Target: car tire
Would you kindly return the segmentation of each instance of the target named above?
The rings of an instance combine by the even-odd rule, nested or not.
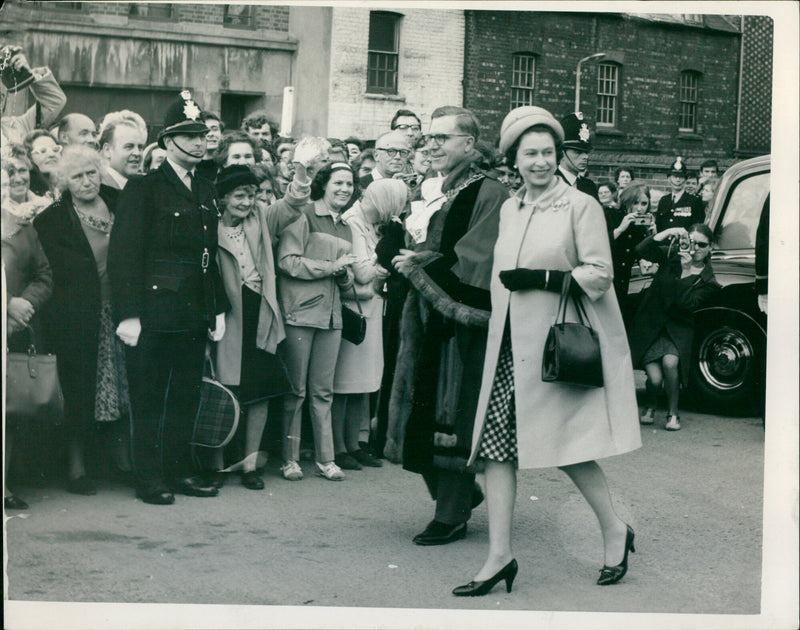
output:
[[[737,416],[763,414],[765,395],[765,370],[766,336],[762,328],[746,314],[733,311],[714,309],[706,314],[698,314],[690,374],[690,390],[695,403],[707,412]]]

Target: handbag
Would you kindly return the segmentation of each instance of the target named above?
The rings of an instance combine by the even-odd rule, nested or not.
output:
[[[358,312],[354,311],[342,302],[342,339],[343,339],[355,345],[362,343],[366,334],[367,321],[362,310],[354,287],[352,287],[354,297]]]
[[[240,410],[239,401],[232,391],[216,380],[213,363],[208,352],[206,358],[210,376],[203,376],[201,385],[200,402],[195,422],[191,444],[197,446],[216,448],[224,447],[233,437],[239,424]]]
[[[558,309],[555,320],[549,331],[545,344],[542,365],[542,380],[546,382],[556,382],[586,387],[602,387],[604,383],[599,339],[596,331],[589,326],[589,322],[580,299],[571,296],[580,322],[565,322],[571,276],[568,272],[564,278]]]
[[[27,326],[30,341],[27,353],[8,352],[7,356],[6,373],[6,413],[9,421],[31,421],[45,418],[48,422],[59,424],[63,421],[64,401],[57,370],[57,357],[52,354],[39,354],[36,349],[32,327]]]

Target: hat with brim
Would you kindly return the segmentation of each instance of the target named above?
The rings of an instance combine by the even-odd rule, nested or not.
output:
[[[164,122],[164,127],[158,137],[158,146],[165,150],[164,137],[179,135],[206,135],[209,130],[201,118],[202,111],[192,99],[191,93],[187,90],[183,90],[176,101],[171,105],[167,111]]]
[[[688,177],[688,171],[686,166],[681,157],[677,157],[675,161],[672,164],[668,175],[677,175],[686,178]]]
[[[591,139],[592,131],[580,112],[576,112],[567,115],[560,121],[563,128],[565,136],[563,144],[563,148],[586,152],[590,152],[592,148]]]
[[[230,192],[242,186],[252,185],[258,186],[259,182],[252,170],[247,165],[239,164],[233,164],[223,168],[218,172],[215,183],[217,194],[220,199]]]
[[[523,106],[514,109],[507,114],[501,125],[499,147],[500,152],[505,154],[525,131],[535,125],[545,125],[551,129],[562,143],[564,139],[564,131],[561,125],[552,115],[549,111],[537,106]]]

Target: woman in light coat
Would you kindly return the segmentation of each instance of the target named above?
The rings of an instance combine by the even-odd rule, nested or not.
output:
[[[602,209],[596,201],[554,176],[563,129],[548,111],[530,106],[513,110],[502,123],[500,147],[520,172],[525,186],[502,206],[491,283],[492,310],[470,462],[481,461],[485,467],[490,546],[488,558],[472,582],[453,590],[456,595],[483,595],[503,579],[509,592],[518,567],[511,550],[511,520],[516,489],[516,468],[558,467],[568,474],[595,512],[603,533],[605,562],[598,585],[615,583],[626,573],[628,552],[633,549],[633,531],[614,512],[604,474],[594,460],[631,451],[641,446],[632,367],[623,323],[613,291],[611,256]],[[557,311],[563,278],[571,274],[573,295],[582,301],[591,324],[598,333],[602,357],[604,387],[590,388],[541,381],[544,342]]]
[[[384,366],[382,334],[384,299],[375,293],[374,283],[383,281],[388,275],[388,271],[378,264],[375,251],[379,238],[379,227],[387,224],[405,209],[409,188],[401,179],[387,179],[376,180],[368,186],[360,200],[342,214],[342,221],[351,228],[353,239],[352,253],[359,259],[351,265],[354,275],[354,288],[341,294],[343,304],[357,312],[359,308],[367,319],[366,335],[362,343],[355,345],[343,339],[339,351],[334,378],[334,396],[332,410],[335,461],[341,468],[359,470],[362,465],[380,467],[382,463],[358,445],[369,440],[369,394],[380,389]]]

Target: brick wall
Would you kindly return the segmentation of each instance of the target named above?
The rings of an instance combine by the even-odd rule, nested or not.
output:
[[[654,177],[677,155],[683,156],[692,168],[709,157],[724,162],[734,156],[735,140],[739,45],[739,34],[629,19],[619,14],[599,14],[481,11],[466,11],[466,30],[464,84],[465,106],[476,110],[488,139],[497,140],[501,121],[510,108],[511,54],[518,51],[536,54],[534,104],[547,108],[559,118],[574,110],[576,62],[596,52],[607,52],[620,62],[619,123],[611,133],[596,135],[591,174],[599,179],[612,172],[618,164],[633,164],[643,176]],[[678,134],[678,83],[681,70],[697,70],[700,74],[697,135]],[[596,117],[597,62],[583,64],[580,108],[592,123]]]
[[[335,7],[332,19],[330,89],[328,128],[328,135],[342,138],[352,135],[366,139],[373,139],[388,128],[395,110],[402,108],[414,111],[427,123],[434,108],[443,105],[461,105],[464,40],[463,11],[445,10],[401,9],[400,40],[398,68],[398,97],[369,98],[366,94],[369,9]]]
[[[772,70],[773,64],[773,19],[765,16],[744,16],[743,38],[742,109],[741,113],[740,148],[741,152],[761,154],[769,152],[771,143]]]

